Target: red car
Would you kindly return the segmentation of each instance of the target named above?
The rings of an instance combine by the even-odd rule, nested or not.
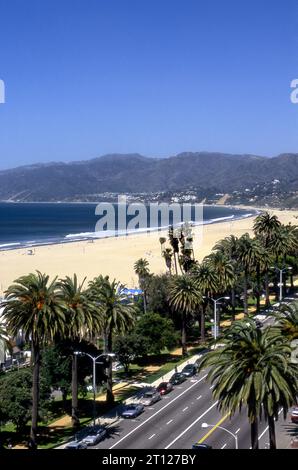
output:
[[[164,395],[168,393],[173,390],[173,385],[169,382],[161,382],[157,388],[157,391],[161,394],[159,395]]]

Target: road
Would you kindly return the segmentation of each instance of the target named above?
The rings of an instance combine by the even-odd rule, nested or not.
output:
[[[202,371],[200,374],[178,386],[160,401],[151,407],[147,407],[144,412],[137,419],[129,420],[121,419],[115,424],[110,427],[109,436],[95,447],[105,449],[191,449],[193,443],[200,441],[208,444],[215,448],[235,448],[235,438],[219,428],[213,428],[203,429],[201,426],[203,422],[214,425],[219,424],[238,436],[238,447],[250,449],[250,427],[245,413],[235,415],[231,420],[228,416],[222,416],[217,409],[217,403],[212,398],[212,392],[210,384],[206,382],[206,371]],[[268,441],[268,432],[263,433],[267,426],[263,423],[260,427],[260,445],[264,447]]]

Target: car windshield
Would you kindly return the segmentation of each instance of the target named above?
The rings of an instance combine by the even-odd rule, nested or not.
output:
[[[129,407],[128,405],[126,409],[129,410],[135,410],[136,406],[137,405],[129,405]]]
[[[151,398],[154,394],[154,392],[148,392],[144,394],[144,397],[147,398]]]

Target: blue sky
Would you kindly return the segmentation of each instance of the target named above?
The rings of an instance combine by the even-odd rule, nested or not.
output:
[[[4,80],[6,88],[6,104],[0,104],[0,168],[47,161],[66,161],[92,158],[107,153],[139,153],[150,156],[168,156],[184,151],[218,151],[236,153],[250,153],[273,156],[283,152],[298,152],[298,106],[290,102],[290,82],[298,76],[298,6],[296,0],[251,0],[247,2],[236,0],[122,0],[0,0],[0,79]]]

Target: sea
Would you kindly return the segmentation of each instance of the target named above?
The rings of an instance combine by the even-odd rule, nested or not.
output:
[[[36,246],[87,240],[91,241],[97,238],[104,238],[112,236],[121,236],[143,232],[160,230],[166,228],[159,219],[155,226],[150,227],[150,210],[147,211],[147,228],[139,227],[123,231],[118,228],[117,224],[118,204],[111,204],[115,211],[115,231],[111,231],[108,226],[103,226],[102,230],[98,230],[98,223],[100,216],[96,214],[97,203],[5,203],[0,203],[0,250],[9,250],[21,248],[30,248]],[[202,220],[194,220],[192,224],[210,224],[218,222],[237,220],[255,215],[258,211],[241,209],[228,206],[213,206],[203,205]],[[132,221],[133,215],[127,215],[127,222]],[[170,217],[169,224],[173,223]]]

